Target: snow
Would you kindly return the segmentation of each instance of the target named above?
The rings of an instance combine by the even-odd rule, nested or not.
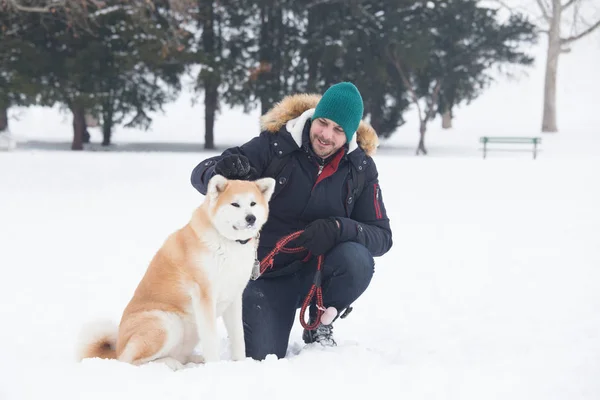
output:
[[[204,124],[201,106],[191,107],[187,94],[158,116],[150,132],[120,129],[115,134],[115,150],[105,151],[95,144],[86,152],[69,152],[71,120],[53,109],[12,110],[11,131],[19,145],[14,151],[0,153],[0,263],[4,275],[0,282],[0,399],[179,399],[220,398],[251,399],[296,399],[318,396],[360,400],[372,395],[408,399],[600,399],[600,235],[599,150],[597,96],[600,86],[595,70],[600,60],[600,39],[594,35],[561,58],[559,92],[559,134],[539,134],[543,77],[543,41],[535,50],[539,65],[518,81],[501,80],[481,98],[457,111],[453,130],[440,130],[440,120],[432,122],[427,138],[429,157],[414,157],[418,129],[414,117],[383,145],[376,157],[384,198],[394,232],[394,248],[377,260],[374,280],[348,317],[335,323],[336,348],[304,347],[298,321],[293,328],[287,359],[231,362],[224,329],[220,326],[223,361],[173,372],[162,365],[133,366],[106,360],[73,361],[80,328],[89,321],[108,319],[117,321],[153,254],[169,233],[186,223],[193,208],[203,200],[188,182],[193,166],[216,152],[202,152],[200,133]],[[542,152],[534,162],[529,153],[493,152],[483,161],[477,140],[482,134],[543,135]],[[218,117],[216,142],[220,148],[250,139],[258,130],[257,112],[247,115],[231,109]],[[93,142],[99,142],[99,130],[92,129]]]

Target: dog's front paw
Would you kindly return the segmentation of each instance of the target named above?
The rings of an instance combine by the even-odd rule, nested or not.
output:
[[[173,370],[174,371],[180,370],[185,368],[185,367],[181,362],[174,358],[170,357],[165,357],[152,361],[156,363],[161,363],[167,366]]]
[[[205,358],[201,355],[197,354],[193,354],[189,356],[187,360],[188,363],[200,364],[204,364],[205,362]]]
[[[234,348],[232,350],[232,354],[231,359],[234,361],[241,361],[245,359],[246,357],[245,351],[244,347],[234,346]]]

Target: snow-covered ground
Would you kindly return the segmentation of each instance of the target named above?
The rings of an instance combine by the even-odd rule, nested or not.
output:
[[[196,399],[203,398],[292,399],[319,396],[360,399],[370,396],[409,399],[600,399],[600,183],[600,150],[597,65],[600,60],[600,39],[595,35],[561,59],[559,134],[543,136],[543,151],[535,162],[528,153],[492,153],[482,161],[477,139],[481,134],[540,135],[543,43],[536,50],[539,65],[518,82],[502,81],[468,107],[458,110],[453,130],[443,131],[435,120],[428,137],[429,157],[413,157],[418,126],[413,119],[383,144],[376,158],[384,197],[393,228],[395,246],[386,256],[377,259],[374,280],[348,319],[337,321],[334,332],[339,345],[336,349],[303,348],[300,325],[296,322],[286,360],[228,362],[227,340],[221,328],[224,362],[173,372],[161,365],[133,366],[105,360],[74,361],[75,341],[83,323],[99,318],[118,319],[153,254],[169,233],[186,223],[193,208],[203,199],[189,184],[189,174],[196,163],[215,153],[201,152],[201,143],[189,144],[203,133],[202,107],[191,107],[185,97],[158,117],[151,133],[119,129],[115,136],[115,151],[69,152],[70,119],[48,109],[18,110],[19,121],[11,120],[12,132],[19,142],[17,150],[0,154],[0,315],[0,399]],[[243,142],[257,133],[257,114],[244,115],[234,110],[219,116],[217,144],[223,146]],[[99,132],[92,130],[93,141],[99,141]]]

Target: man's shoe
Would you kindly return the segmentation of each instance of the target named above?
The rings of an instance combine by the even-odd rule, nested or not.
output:
[[[304,329],[302,337],[304,342],[307,344],[310,344],[316,342],[320,343],[322,346],[333,347],[337,345],[337,344],[333,338],[333,329],[332,325],[319,324],[317,328],[311,331]]]

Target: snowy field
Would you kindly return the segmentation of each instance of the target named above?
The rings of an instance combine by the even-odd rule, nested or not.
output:
[[[92,319],[109,318],[118,321],[147,264],[168,234],[187,222],[191,212],[203,199],[189,184],[189,175],[196,163],[215,153],[201,152],[201,144],[189,144],[203,132],[201,107],[191,107],[186,99],[166,108],[151,132],[117,130],[114,151],[69,151],[70,120],[50,109],[18,110],[11,129],[20,144],[15,152],[0,153],[0,288],[0,400],[56,398],[65,399],[297,399],[315,396],[346,399],[386,398],[409,399],[587,399],[600,399],[600,189],[600,116],[597,98],[600,86],[595,70],[600,60],[600,39],[594,37],[561,59],[559,134],[543,136],[542,152],[535,162],[529,153],[492,153],[484,162],[476,139],[482,134],[539,135],[543,71],[539,66],[517,82],[502,81],[477,101],[457,112],[454,129],[442,132],[436,119],[428,137],[429,157],[413,157],[417,136],[416,121],[412,120],[382,146],[376,158],[384,197],[393,228],[394,248],[376,261],[376,273],[366,293],[355,304],[354,313],[334,326],[338,348],[304,347],[298,321],[292,333],[287,359],[230,363],[222,325],[222,362],[174,372],[161,365],[134,366],[106,360],[74,361],[75,342],[81,326]],[[221,115],[217,124],[218,146],[241,143],[256,134],[257,114],[243,115],[234,110]],[[99,142],[99,132],[93,129],[92,140]]]

